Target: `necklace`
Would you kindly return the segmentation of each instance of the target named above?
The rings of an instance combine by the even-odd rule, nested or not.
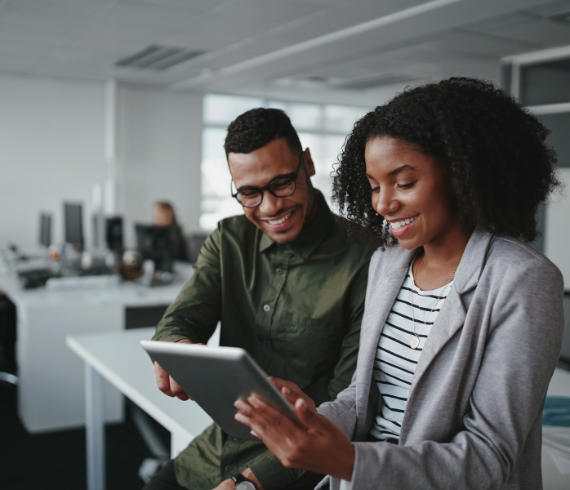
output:
[[[413,336],[410,341],[410,347],[414,350],[418,348],[420,344],[420,340],[419,336],[416,332],[415,325],[415,320],[413,294],[413,285],[416,283],[413,279],[413,262],[411,266],[412,280],[412,286],[410,289],[410,300],[412,307]],[[443,298],[440,297],[436,298],[436,302],[430,312],[426,317],[426,321],[431,315],[441,300],[446,298],[450,288],[455,275],[456,270],[454,270],[451,275],[448,282],[447,287],[446,294],[441,293]],[[423,253],[416,269],[416,273],[418,269],[424,256]]]

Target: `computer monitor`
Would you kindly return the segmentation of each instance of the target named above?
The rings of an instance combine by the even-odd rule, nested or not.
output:
[[[173,272],[173,263],[175,258],[173,228],[171,227],[161,227],[150,225],[136,224],[135,227],[138,251],[141,255],[143,260],[152,260],[157,270],[168,272]]]
[[[52,215],[45,213],[41,213],[40,216],[39,242],[43,247],[49,247],[52,243]]]
[[[83,221],[82,204],[76,203],[64,203],[65,234],[65,242],[74,245],[78,250],[83,250],[84,246]]]
[[[105,236],[106,244],[107,248],[117,254],[121,254],[124,249],[123,226],[123,218],[119,216],[105,218]]]

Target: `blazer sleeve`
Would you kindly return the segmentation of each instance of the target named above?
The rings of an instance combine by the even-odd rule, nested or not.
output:
[[[407,446],[395,446],[384,443],[354,442],[356,457],[352,478],[352,487],[364,490],[382,488],[455,490],[459,488],[466,490],[500,488],[508,482],[517,464],[529,463],[519,459],[526,444],[533,440],[537,451],[541,451],[540,420],[549,381],[554,371],[560,350],[563,328],[563,279],[558,269],[545,259],[531,261],[497,277],[493,284],[476,286],[488,287],[486,304],[471,304],[470,308],[479,308],[478,319],[489,328],[485,337],[484,352],[470,400],[469,409],[463,419],[463,428],[447,442],[425,441]],[[333,420],[349,435],[353,424],[354,383],[339,396],[334,408],[324,405],[319,411]],[[518,482],[525,488],[540,488],[541,482]],[[423,423],[446,423],[436,420]],[[339,482],[332,479],[336,489]],[[540,468],[536,477],[540,480]]]

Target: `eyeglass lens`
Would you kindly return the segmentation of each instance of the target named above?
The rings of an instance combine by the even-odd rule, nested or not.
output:
[[[268,189],[271,194],[277,197],[287,197],[291,195],[295,192],[296,188],[295,180],[288,178],[282,178],[284,179],[279,179],[273,182]],[[238,201],[245,207],[255,207],[261,203],[263,196],[262,192],[255,190],[245,190],[238,193],[237,196]]]

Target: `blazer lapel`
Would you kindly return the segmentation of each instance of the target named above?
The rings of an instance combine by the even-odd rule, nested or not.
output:
[[[414,388],[433,360],[459,328],[464,325],[466,313],[462,300],[461,295],[476,287],[480,276],[483,271],[488,250],[493,240],[493,235],[475,229],[468,243],[456,273],[452,287],[437,317],[426,342],[422,353],[419,359],[412,383],[410,396],[411,400]]]
[[[357,411],[357,425],[356,434],[365,427],[367,410],[372,378],[372,374],[380,335],[390,311],[404,281],[406,272],[413,252],[404,251],[395,257],[388,272],[376,280],[375,284],[368,283],[368,287],[376,288],[367,297],[367,303],[365,309],[365,315],[363,319],[358,359],[357,376],[361,382],[357,383],[356,389]]]

